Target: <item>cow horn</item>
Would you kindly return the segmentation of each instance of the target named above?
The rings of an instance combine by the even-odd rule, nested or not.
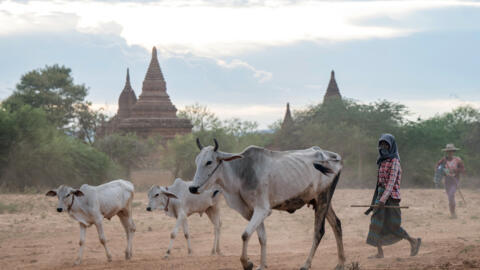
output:
[[[200,150],[204,149],[203,148],[202,144],[201,143],[199,138],[197,136],[196,143],[197,145]]]
[[[214,151],[215,153],[217,151],[219,146],[217,141],[214,137],[213,139],[215,144]]]

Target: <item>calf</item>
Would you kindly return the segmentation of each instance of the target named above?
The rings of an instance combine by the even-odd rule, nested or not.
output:
[[[48,191],[45,196],[58,196],[58,204],[57,211],[60,212],[66,210],[71,217],[80,223],[80,236],[78,257],[74,264],[81,264],[86,232],[86,228],[95,223],[101,244],[104,246],[108,261],[111,261],[111,254],[107,246],[102,224],[103,218],[110,219],[117,214],[125,230],[127,239],[127,247],[125,253],[125,259],[130,259],[132,255],[132,240],[135,230],[135,225],[132,219],[132,202],[134,194],[134,187],[131,182],[123,180],[116,180],[97,186],[92,186],[85,184],[80,187],[80,189],[76,189],[63,185],[59,186],[57,189]]]
[[[205,212],[213,224],[215,237],[211,254],[220,254],[219,240],[221,223],[220,218],[220,208],[218,204],[220,196],[220,188],[213,188],[200,195],[194,195],[189,192],[189,188],[193,182],[187,182],[177,177],[172,186],[166,187],[152,186],[148,193],[149,202],[146,210],[151,211],[159,208],[163,209],[168,216],[178,219],[172,232],[168,249],[164,258],[168,258],[170,254],[173,243],[180,226],[182,226],[188,247],[188,254],[192,253],[189,237],[187,217],[195,213],[199,213],[201,215]]]

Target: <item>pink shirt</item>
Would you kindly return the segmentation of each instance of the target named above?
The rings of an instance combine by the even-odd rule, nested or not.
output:
[[[451,160],[449,160],[445,157],[440,160],[437,164],[437,168],[441,163],[445,162],[445,172],[447,176],[459,178],[460,174],[465,172],[464,164],[460,157],[458,157],[454,156]]]

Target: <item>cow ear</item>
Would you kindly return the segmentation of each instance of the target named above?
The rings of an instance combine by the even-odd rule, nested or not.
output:
[[[178,199],[178,197],[173,193],[169,191],[162,187],[161,188],[161,192],[167,196],[169,198]]]
[[[245,157],[242,155],[233,155],[231,156],[220,158],[220,160],[228,162],[234,160],[239,159]]]
[[[48,196],[52,196],[52,197],[57,195],[57,192],[55,190],[51,190],[49,191],[44,195]]]
[[[83,192],[79,190],[76,190],[72,192],[73,194],[74,195],[80,197],[80,196],[84,196],[84,193]]]
[[[163,193],[169,198],[178,199],[178,198],[175,194],[168,192],[170,193]]]

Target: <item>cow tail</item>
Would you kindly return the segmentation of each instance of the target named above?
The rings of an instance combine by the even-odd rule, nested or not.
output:
[[[333,197],[334,192],[336,188],[337,184],[338,183],[341,172],[341,169],[336,175],[332,182],[332,183],[330,187],[328,200],[327,205],[327,207],[330,207],[331,201]]]

